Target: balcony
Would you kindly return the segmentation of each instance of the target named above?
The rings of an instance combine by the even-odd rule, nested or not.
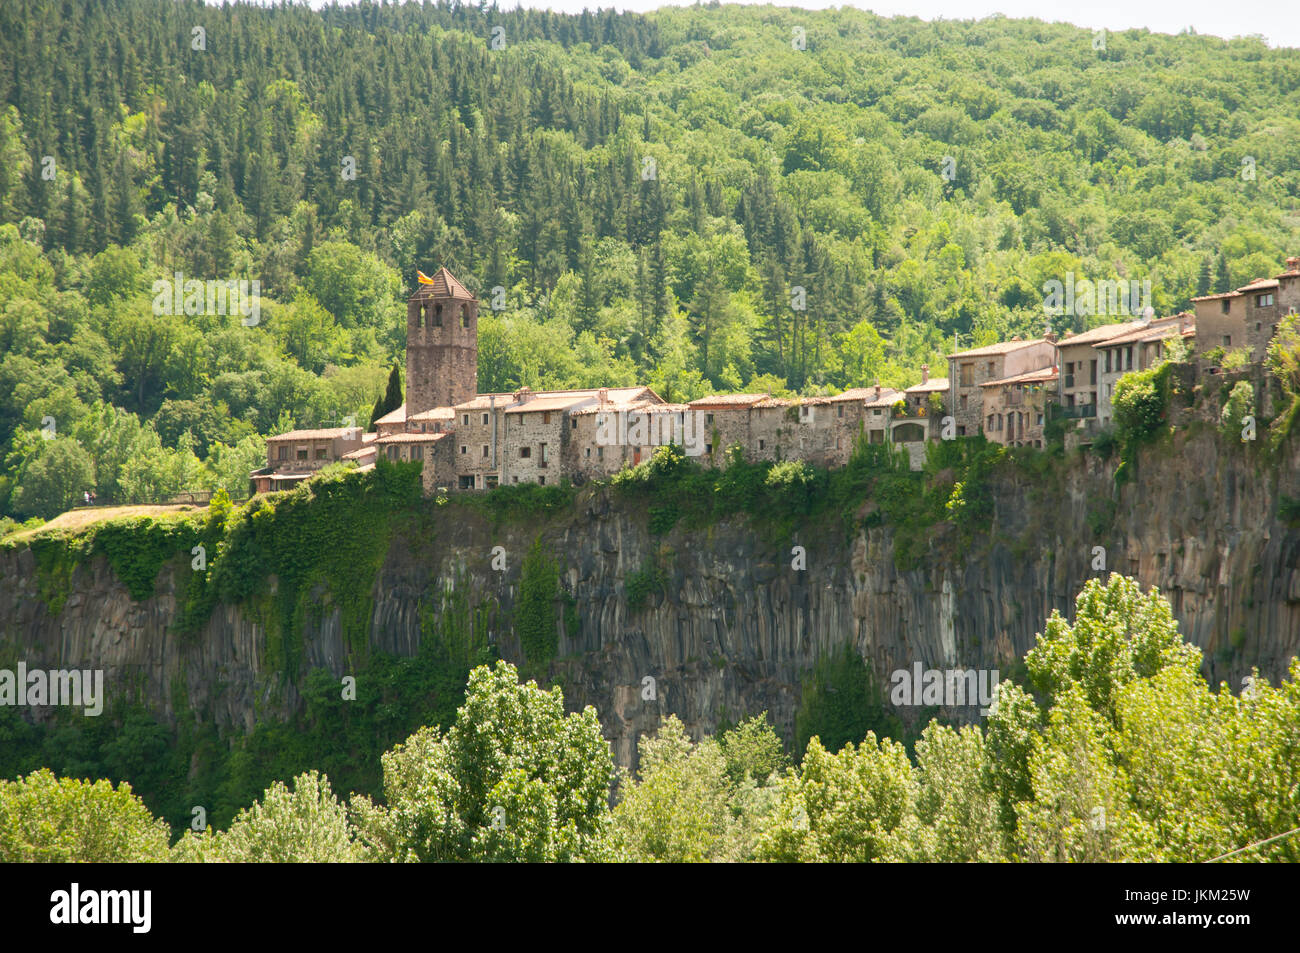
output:
[[[1055,419],[1068,419],[1075,420],[1096,418],[1097,414],[1096,404],[1084,404],[1071,407],[1052,405],[1051,415]]]

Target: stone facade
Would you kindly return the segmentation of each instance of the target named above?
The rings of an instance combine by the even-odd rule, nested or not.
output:
[[[1023,341],[1018,339],[956,353],[949,356],[949,387],[948,412],[954,417],[957,436],[971,436],[981,433],[986,416],[983,409],[983,393],[982,384],[1040,369],[1052,364],[1055,358],[1055,340],[1051,336],[1040,339]]]
[[[1057,401],[1058,370],[1053,366],[1043,369],[983,384],[984,393],[983,408],[985,413],[984,432],[987,439],[1005,446],[1029,446],[1041,448],[1049,404]]]
[[[1196,332],[1196,350],[1198,355],[1219,348],[1230,351],[1247,348],[1251,362],[1260,363],[1265,360],[1267,347],[1282,317],[1292,311],[1300,311],[1300,256],[1286,258],[1286,270],[1273,278],[1262,278],[1233,291],[1193,298]]]
[[[450,406],[477,396],[477,300],[444,268],[436,272],[430,285],[422,283],[408,301],[406,407],[408,415]]]
[[[1099,355],[1099,394],[1097,417],[1099,425],[1106,427],[1112,420],[1112,401],[1116,384],[1126,373],[1148,369],[1163,357],[1167,340],[1191,336],[1193,319],[1191,314],[1182,314],[1147,322],[1141,322],[1137,328],[1096,343],[1092,347]]]

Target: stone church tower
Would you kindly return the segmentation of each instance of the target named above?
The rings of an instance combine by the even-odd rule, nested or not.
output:
[[[477,299],[445,268],[440,268],[434,275],[430,284],[419,283],[416,292],[408,299],[406,417],[439,407],[448,407],[477,397]]]

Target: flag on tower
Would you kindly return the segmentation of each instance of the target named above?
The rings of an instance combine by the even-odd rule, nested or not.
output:
[[[434,280],[426,275],[421,271],[417,270],[417,279],[419,283],[426,284],[433,284]]]

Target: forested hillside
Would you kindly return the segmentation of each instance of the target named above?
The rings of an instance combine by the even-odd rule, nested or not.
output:
[[[648,383],[670,400],[723,389],[798,391],[911,383],[953,347],[1043,329],[1042,283],[1067,276],[1151,279],[1156,311],[1183,309],[1191,296],[1273,273],[1300,233],[1300,53],[1248,40],[1093,31],[998,18],[971,24],[880,18],[865,12],[707,6],[638,15],[513,12],[430,5],[264,8],[150,0],[7,0],[0,20],[0,514],[48,518],[92,487],[102,502],[162,500],[182,489],[223,486],[240,495],[271,431],[367,419],[404,347],[404,300],[417,270],[446,265],[485,301],[480,332],[479,389]],[[262,300],[255,325],[235,314],[155,314],[153,283],[180,272],[185,279],[259,281]],[[1086,321],[1055,318],[1058,332]]]

